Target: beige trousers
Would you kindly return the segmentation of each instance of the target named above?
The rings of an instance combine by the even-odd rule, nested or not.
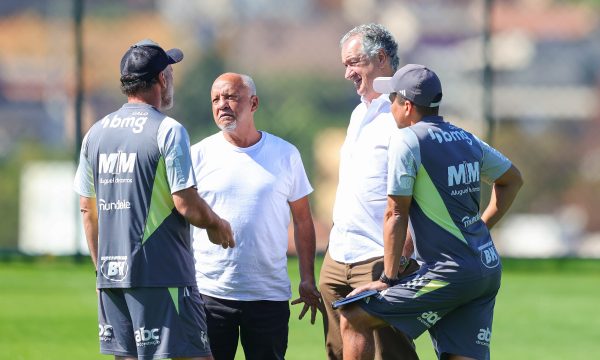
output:
[[[339,311],[331,309],[331,303],[335,300],[344,297],[356,287],[378,279],[383,271],[383,257],[371,259],[353,264],[345,264],[334,261],[327,251],[321,270],[319,284],[321,294],[325,305],[326,313],[323,317],[327,358],[331,360],[342,360],[342,340],[340,330],[340,324]],[[374,331],[376,360],[409,360],[418,359],[412,340],[402,333],[391,327],[386,327]]]

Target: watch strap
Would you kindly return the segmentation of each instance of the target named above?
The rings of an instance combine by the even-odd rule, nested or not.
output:
[[[399,279],[397,278],[392,279],[388,278],[385,274],[383,271],[379,279],[379,281],[380,281],[388,285],[389,286],[393,286],[397,283]]]

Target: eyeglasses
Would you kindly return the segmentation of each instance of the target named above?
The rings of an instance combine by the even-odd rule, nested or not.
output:
[[[395,100],[397,96],[397,92],[391,92],[389,95],[389,99],[391,103],[392,101],[392,104]]]

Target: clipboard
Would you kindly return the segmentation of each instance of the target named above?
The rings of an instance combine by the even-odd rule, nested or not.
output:
[[[378,293],[378,292],[379,291],[371,289],[373,290],[368,290],[352,296],[339,299],[333,302],[332,303],[331,305],[333,309],[337,309],[344,305],[354,302],[355,302],[361,299],[372,296]]]

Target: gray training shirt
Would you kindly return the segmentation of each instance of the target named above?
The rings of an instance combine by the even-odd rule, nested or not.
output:
[[[191,249],[189,224],[175,209],[171,194],[196,185],[189,152],[189,139],[186,131],[179,123],[163,114],[150,105],[128,103],[115,112],[94,124],[84,138],[74,185],[76,192],[85,197],[97,197],[99,243],[97,288],[159,287],[177,287],[195,285],[193,253]]]

